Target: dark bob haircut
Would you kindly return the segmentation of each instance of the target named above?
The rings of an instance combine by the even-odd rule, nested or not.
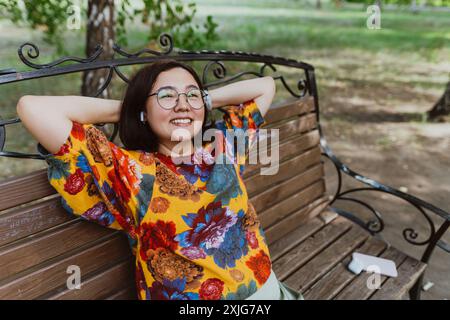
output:
[[[153,131],[147,122],[143,124],[139,119],[140,111],[146,111],[145,107],[148,98],[147,95],[152,89],[157,78],[160,73],[171,69],[179,67],[184,69],[190,73],[196,81],[200,90],[204,90],[202,82],[195,70],[190,66],[172,59],[162,59],[146,66],[137,71],[131,79],[126,90],[121,109],[119,124],[119,136],[125,148],[131,150],[141,150],[149,152],[154,152],[158,150],[159,141],[157,136]],[[205,106],[205,116],[203,120],[201,133],[208,129],[206,121],[208,117],[208,111]]]

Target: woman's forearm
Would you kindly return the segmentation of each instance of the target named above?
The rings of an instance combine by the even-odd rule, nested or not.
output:
[[[263,77],[238,81],[218,88],[209,90],[211,97],[213,108],[229,105],[235,105],[253,99],[258,105],[263,116],[267,111],[275,94],[276,87],[274,79],[269,76]]]
[[[36,115],[45,118],[51,115],[53,116],[67,118],[67,119],[81,123],[92,123],[115,122],[119,121],[121,101],[117,100],[70,95],[64,96],[36,96],[28,95],[21,98],[18,105],[21,105],[30,112],[36,113]]]

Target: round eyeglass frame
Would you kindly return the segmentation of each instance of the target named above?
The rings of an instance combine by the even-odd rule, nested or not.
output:
[[[178,96],[177,97],[176,103],[171,107],[170,108],[166,108],[162,106],[157,96],[157,101],[159,106],[164,109],[166,110],[170,110],[174,108],[178,105],[180,95],[184,94],[186,97],[186,99],[190,107],[197,110],[201,109],[205,104],[204,98],[206,95],[206,93],[202,90],[197,88],[193,88],[186,92],[177,93],[179,92],[175,89],[170,89],[168,90],[172,90],[176,92]],[[194,108],[189,101],[188,97],[187,99],[187,94],[193,90],[197,90],[200,91],[202,98],[203,102],[202,106],[198,108]],[[167,88],[160,88],[155,92],[151,94],[148,94],[148,98],[154,95],[159,95],[157,94],[162,90],[167,90],[169,89]]]

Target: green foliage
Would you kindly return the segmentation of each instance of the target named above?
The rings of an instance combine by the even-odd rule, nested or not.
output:
[[[56,45],[59,52],[63,52],[63,31],[66,26],[67,18],[70,13],[70,6],[72,5],[72,1],[68,0],[35,0],[31,1],[11,0],[0,0],[0,16],[10,18],[14,23],[19,24],[23,23],[28,26],[34,29],[39,29],[44,31],[44,41],[53,45]]]
[[[174,45],[183,48],[192,50],[206,47],[209,43],[218,39],[216,32],[217,25],[209,15],[203,25],[204,31],[201,31],[199,25],[194,23],[194,17],[196,13],[196,4],[192,2],[185,5],[182,0],[142,0],[143,9],[133,9],[130,0],[120,0],[116,10],[116,23],[115,27],[116,35],[115,41],[122,45],[127,45],[126,23],[140,17],[141,21],[149,26],[148,40],[154,40],[163,32],[170,33],[174,39]],[[34,29],[44,30],[44,40],[57,47],[58,53],[65,53],[63,35],[67,25],[67,20],[71,13],[70,7],[78,2],[71,0],[0,0],[0,17],[7,18],[19,25],[23,24]],[[80,8],[82,13],[86,19],[86,9]]]
[[[450,7],[450,0],[417,0],[415,5],[419,5],[423,4],[427,6],[438,7]],[[383,4],[392,4],[402,6],[410,6],[414,2],[411,0],[381,0],[380,2]],[[376,2],[375,0],[346,0],[346,2],[357,3],[372,4]]]
[[[191,50],[203,48],[209,43],[218,39],[218,36],[215,30],[218,26],[209,15],[203,25],[205,30],[202,33],[198,24],[194,24],[193,20],[197,10],[195,3],[191,2],[186,5],[180,0],[143,0],[145,7],[141,10],[135,10],[134,13],[141,15],[141,21],[149,26],[150,32],[148,38],[149,40],[156,39],[161,33],[166,32],[172,34],[174,41],[174,45],[182,48]]]

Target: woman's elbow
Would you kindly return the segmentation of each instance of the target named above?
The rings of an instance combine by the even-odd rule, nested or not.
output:
[[[30,111],[33,99],[33,96],[29,95],[23,95],[19,100],[16,107],[17,115],[18,113],[19,118],[23,120]]]
[[[266,84],[265,89],[265,93],[273,99],[276,93],[276,83],[274,78],[270,76],[266,76],[265,78]]]

